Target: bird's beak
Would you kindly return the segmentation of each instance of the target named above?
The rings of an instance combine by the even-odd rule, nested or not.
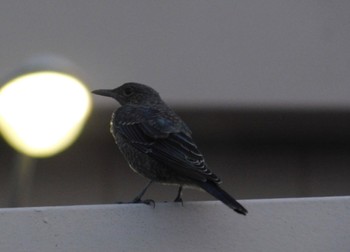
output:
[[[113,90],[104,89],[100,89],[98,90],[93,90],[92,93],[103,96],[111,97],[114,98],[114,95]]]

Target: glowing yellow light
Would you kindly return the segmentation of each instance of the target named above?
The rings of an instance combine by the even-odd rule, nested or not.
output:
[[[88,116],[91,109],[91,98],[90,93],[80,81],[72,76],[58,72],[48,71],[43,72],[36,72],[23,75],[16,78],[7,83],[0,91],[0,129],[5,139],[15,148],[26,155],[38,157],[46,157],[57,153],[63,150],[71,144],[79,134]]]

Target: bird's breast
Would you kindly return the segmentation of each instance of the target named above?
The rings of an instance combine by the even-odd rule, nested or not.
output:
[[[115,125],[116,126],[114,121],[115,117],[115,112],[114,114],[113,112],[112,117],[110,121],[110,131],[116,142],[117,140],[116,134],[117,135],[116,129]]]

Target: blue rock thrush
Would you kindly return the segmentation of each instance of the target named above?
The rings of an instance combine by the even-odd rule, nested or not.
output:
[[[150,181],[137,197],[132,201],[135,203],[140,202],[149,203],[154,202],[151,200],[142,201],[141,199],[149,186],[154,182],[177,185],[180,187],[174,202],[182,202],[182,190],[184,186],[200,188],[204,190],[219,200],[238,213],[245,215],[249,212],[225,191],[219,187],[220,179],[208,168],[203,156],[194,142],[192,138],[192,133],[190,129],[174,111],[163,101],[155,90],[143,84],[133,83],[126,83],[117,88],[109,90],[93,90],[94,94],[111,97],[118,101],[122,106],[113,113],[111,121],[111,132],[120,150],[128,162],[131,169],[149,179]]]

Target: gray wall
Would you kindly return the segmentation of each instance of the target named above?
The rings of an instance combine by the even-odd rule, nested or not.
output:
[[[183,1],[87,1],[82,0],[68,1],[50,1],[42,0],[12,1],[1,1],[0,18],[1,41],[0,46],[0,71],[5,74],[11,71],[27,58],[36,54],[55,53],[69,58],[83,68],[91,79],[90,88],[113,87],[127,81],[137,81],[151,84],[161,92],[168,101],[179,104],[202,104],[254,106],[349,106],[348,94],[350,90],[349,52],[350,30],[349,1],[322,1],[255,0],[249,1],[236,0],[204,1],[199,0]]]

